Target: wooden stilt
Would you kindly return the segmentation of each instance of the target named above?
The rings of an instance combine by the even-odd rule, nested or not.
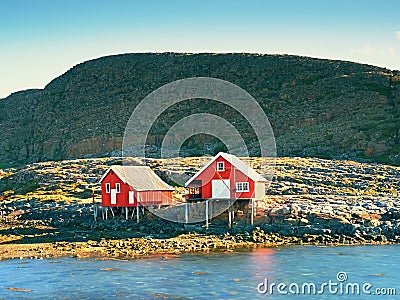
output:
[[[232,228],[232,217],[231,212],[230,199],[228,202],[228,227],[231,228]]]
[[[205,211],[206,223],[206,227],[208,230],[209,222],[209,200],[206,200],[205,203]]]
[[[125,207],[125,215],[127,221],[128,219],[128,207]]]
[[[187,201],[185,204],[185,224],[188,224],[189,214],[189,205]]]
[[[111,206],[110,209],[110,210],[113,216],[114,218],[115,216],[114,212]]]
[[[140,216],[140,211],[138,205],[136,208],[137,215],[136,213],[137,221],[138,224],[139,222],[140,217],[139,214]]]
[[[96,221],[97,217],[97,207],[95,203],[95,193],[93,189],[92,191],[92,199],[93,211],[94,221]]]
[[[254,223],[254,199],[251,199],[251,225],[255,224]]]
[[[132,210],[131,219],[133,219],[135,211],[135,207],[133,207]]]
[[[108,218],[108,207],[106,207],[105,214],[105,220],[109,219]]]

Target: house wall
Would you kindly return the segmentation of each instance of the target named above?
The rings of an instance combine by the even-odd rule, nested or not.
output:
[[[126,206],[137,206],[139,196],[139,206],[149,206],[168,205],[172,205],[172,191],[137,191],[126,184],[111,170],[106,176],[101,183],[102,206],[109,206],[113,207]],[[116,183],[120,183],[121,190],[116,196],[116,204],[111,204],[111,193],[106,193],[106,183],[110,183],[110,189],[116,189]],[[129,203],[129,191],[134,191],[134,203]]]
[[[128,204],[129,191],[132,189],[126,184],[111,170],[106,176],[101,183],[102,199],[102,206],[136,206],[136,203],[132,204]],[[110,187],[111,189],[115,189],[116,187],[116,183],[120,183],[120,193],[117,193],[116,198],[117,196],[116,203],[117,204],[111,204],[111,193],[106,193],[106,183],[110,183]]]
[[[236,182],[249,182],[249,192],[236,192],[238,193],[231,192],[231,199],[243,199],[254,198],[254,181],[253,181],[240,171],[233,167],[232,169],[232,165],[222,157],[218,157],[211,165],[195,178],[195,180],[202,180],[202,198],[212,198],[212,180],[230,179],[230,188],[232,189],[236,187]],[[225,171],[217,171],[217,163],[222,161],[225,163]]]
[[[255,185],[255,200],[263,200],[265,196],[265,183],[263,182],[256,182]]]
[[[139,204],[141,206],[149,206],[168,205],[172,205],[172,191],[142,191],[138,193],[140,194]],[[136,194],[135,196],[135,202],[137,201]]]

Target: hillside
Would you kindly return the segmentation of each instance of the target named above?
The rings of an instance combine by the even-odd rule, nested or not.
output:
[[[114,155],[119,153],[125,126],[135,106],[152,91],[165,84],[178,79],[200,76],[214,77],[229,81],[248,91],[260,104],[269,118],[276,137],[278,156],[312,156],[324,158],[354,159],[400,164],[400,72],[356,63],[283,55],[226,54],[186,54],[168,53],[148,54],[127,54],[100,58],[79,64],[51,82],[42,90],[29,90],[15,93],[0,101],[0,166],[63,159]],[[199,112],[213,113],[232,121],[248,142],[253,138],[248,124],[232,109],[212,101],[185,101],[166,110],[154,125],[147,142],[159,147],[162,137],[174,122],[188,115]],[[217,140],[202,136],[197,136],[186,143],[185,147],[197,155],[209,152],[210,147],[217,150],[221,148]]]

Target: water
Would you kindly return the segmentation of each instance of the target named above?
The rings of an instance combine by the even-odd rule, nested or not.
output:
[[[330,281],[340,283],[337,278],[337,272],[346,272],[347,280],[342,283],[357,283],[361,286],[365,283],[372,283],[371,293],[376,292],[375,288],[395,288],[400,296],[400,245],[382,246],[318,247],[313,246],[293,247],[285,247],[277,249],[258,249],[248,252],[225,253],[202,255],[163,256],[129,261],[64,258],[45,260],[8,260],[0,262],[0,298],[8,299],[179,299],[283,299],[287,297],[274,290],[274,294],[260,294],[257,289],[258,284],[268,278],[268,282],[292,284],[292,288],[305,282],[319,284]],[[381,296],[364,294],[351,296],[338,294],[334,295],[325,290],[323,295],[289,295],[293,299],[369,299],[373,298],[396,299],[400,297],[391,295]],[[29,289],[31,292],[9,291],[10,287]]]

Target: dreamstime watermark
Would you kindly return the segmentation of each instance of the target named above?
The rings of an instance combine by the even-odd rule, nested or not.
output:
[[[341,295],[396,295],[396,288],[392,287],[374,287],[372,283],[366,282],[362,283],[352,282],[348,281],[348,277],[347,273],[342,271],[337,273],[336,280],[329,280],[325,282],[318,283],[312,282],[299,283],[295,282],[291,283],[280,282],[280,283],[271,282],[266,278],[258,284],[257,289],[258,293],[264,294],[295,295],[320,295],[324,294]]]
[[[229,118],[220,115],[212,114],[208,112],[194,113],[182,117],[170,126],[163,138],[161,145],[157,150],[162,159],[163,169],[168,171],[163,174],[172,182],[183,187],[190,177],[183,172],[172,172],[169,165],[170,159],[180,157],[183,142],[196,135],[205,134],[218,139],[224,144],[230,154],[242,157],[255,156],[251,149],[258,148],[259,157],[268,159],[268,164],[261,160],[257,170],[267,181],[267,187],[272,180],[276,154],[276,145],[272,128],[264,111],[257,101],[246,91],[234,84],[224,80],[206,77],[194,77],[175,81],[167,84],[153,91],[140,102],[133,111],[125,129],[122,146],[123,165],[137,165],[138,161],[130,158],[134,157],[147,158],[149,148],[157,146],[149,144],[148,140],[151,135],[152,127],[163,113],[173,106],[183,102],[197,101],[213,101],[225,106],[239,114],[248,124],[254,133],[256,141],[250,146],[246,144],[246,138],[242,137],[250,132],[241,133],[235,125],[237,121],[229,122]],[[148,210],[160,217],[168,220],[183,223],[195,223],[205,220],[205,216],[197,217],[192,216],[188,219],[183,205],[177,205],[164,209],[159,209],[148,206]],[[211,217],[214,217],[227,209],[234,201],[217,202],[212,205]],[[190,203],[189,206],[204,205],[204,203]],[[210,102],[207,102],[206,108],[210,106]],[[207,183],[203,181],[203,185]]]

